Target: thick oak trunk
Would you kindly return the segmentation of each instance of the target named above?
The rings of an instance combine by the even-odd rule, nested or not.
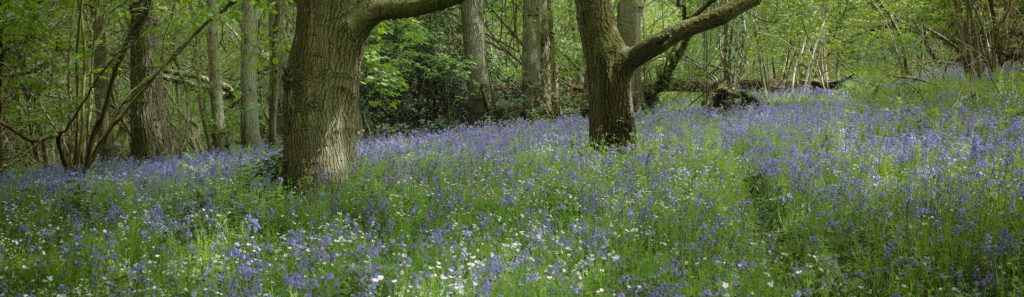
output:
[[[286,80],[288,96],[283,105],[288,131],[284,136],[284,157],[287,161],[286,172],[288,176],[301,179],[329,174],[329,179],[343,180],[356,166],[355,135],[361,125],[358,119],[358,94],[364,44],[369,35],[372,26],[358,22],[351,9],[346,9],[344,3],[320,3],[314,5],[309,1],[297,1],[298,12],[295,36],[290,56]]]
[[[255,61],[257,54],[256,40],[257,20],[255,9],[249,0],[242,0],[241,5],[243,13],[242,32],[243,30],[243,44],[241,50],[240,77],[240,82],[242,94],[241,102],[242,116],[240,125],[241,131],[241,141],[243,146],[254,146],[259,144],[261,140],[259,121],[260,107],[257,103],[256,68]]]
[[[169,151],[167,138],[170,134],[168,123],[169,114],[161,78],[157,77],[143,92],[142,96],[133,102],[130,107],[131,136],[130,145],[131,156],[138,158],[143,158],[155,156]],[[137,0],[131,4],[131,22],[128,35],[133,39],[130,48],[130,80],[133,87],[141,83],[155,71],[153,59],[153,53],[156,46],[153,34],[149,29],[153,26],[154,21],[151,17],[150,13],[153,7],[152,0]]]
[[[357,132],[360,128],[358,101],[362,59],[366,41],[373,27],[382,20],[409,17],[450,7],[463,0],[296,0],[297,18],[295,34],[285,78],[286,99],[283,105],[285,116],[284,151],[285,173],[293,183],[302,184],[319,177],[334,182],[345,181],[357,166],[355,146]]]
[[[482,0],[468,0],[461,4],[462,27],[465,55],[475,63],[470,73],[469,91],[468,102],[471,121],[476,121],[483,117],[486,112],[493,109],[493,103],[488,71],[485,31]]]
[[[610,15],[611,7],[607,0],[597,1],[577,0],[577,19],[579,23],[585,64],[585,97],[588,103],[589,134],[592,142],[599,145],[611,145],[627,143],[631,141],[634,125],[632,97],[630,93],[630,76],[632,72],[617,72],[613,67],[618,53],[626,48],[616,24]]]
[[[589,107],[588,117],[591,142],[600,145],[613,145],[624,144],[632,141],[632,134],[635,128],[634,113],[634,106],[632,102],[629,74],[605,75],[601,73],[588,72],[585,83],[586,95]]]

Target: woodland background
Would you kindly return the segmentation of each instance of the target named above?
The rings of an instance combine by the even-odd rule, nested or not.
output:
[[[0,46],[0,119],[6,128],[0,134],[0,168],[57,163],[70,167],[92,164],[97,159],[205,150],[240,144],[279,143],[283,77],[294,25],[294,7],[287,1],[246,1],[219,13],[226,1],[80,1],[4,1]],[[720,84],[751,89],[767,84],[772,90],[853,76],[864,85],[896,80],[920,80],[958,66],[974,77],[1024,57],[1020,1],[906,1],[848,0],[840,1],[768,1],[722,27],[698,35],[643,67],[637,76],[644,88],[635,88],[636,107],[656,104],[658,98],[674,98],[671,91],[704,91]],[[365,49],[359,104],[363,136],[444,127],[480,119],[538,118],[585,112],[582,52],[571,1],[537,1],[527,8],[521,1],[483,1],[480,11],[485,31],[466,36],[463,13],[456,7],[410,19],[386,21],[375,28]],[[718,1],[647,0],[619,6],[618,18],[634,21],[637,34],[649,35]],[[138,91],[154,93],[153,120],[132,122],[132,75],[137,81],[165,63],[151,85]],[[131,131],[159,125],[159,150],[130,149]],[[473,61],[466,55],[466,40],[475,38],[486,44],[486,61]],[[129,49],[150,52],[152,60],[138,66],[127,58]],[[151,5],[145,24],[133,24],[131,9]],[[210,79],[222,81],[222,104],[212,92]],[[486,82],[470,73],[478,64],[486,64]],[[485,105],[473,108],[472,95],[487,96]],[[213,26],[194,36],[201,24],[212,18]],[[131,48],[135,40],[147,40],[142,48]],[[538,47],[542,56],[523,56]],[[470,92],[471,87],[483,85],[483,92]],[[214,63],[220,71],[210,74]]]

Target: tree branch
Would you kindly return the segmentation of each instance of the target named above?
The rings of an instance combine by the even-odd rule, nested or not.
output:
[[[207,83],[211,81],[208,76],[190,72],[184,72],[176,70],[164,69],[162,72],[162,76],[164,80],[177,84],[183,84],[195,87],[200,87],[196,81]],[[235,89],[229,84],[225,82],[222,82],[222,91],[223,89],[225,99],[230,99],[235,97]]]
[[[435,11],[441,10],[462,2],[464,0],[377,0],[370,3],[370,11],[376,12],[374,15],[376,20],[397,19],[412,17]]]
[[[17,130],[2,120],[0,120],[0,125],[13,133],[20,138],[29,143],[34,144],[48,140],[57,136],[55,135],[50,135],[45,137],[39,138],[33,138],[26,135]]]
[[[748,10],[759,4],[762,0],[732,0],[722,6],[684,20],[657,33],[631,47],[626,48],[621,54],[614,67],[620,71],[635,69],[664,52],[680,41],[696,34],[724,24]]]
[[[521,60],[519,59],[518,55],[514,54],[516,50],[512,49],[512,46],[504,43],[498,38],[489,32],[485,35],[487,36],[487,40],[489,44],[503,53],[507,56],[517,64],[521,64]]]

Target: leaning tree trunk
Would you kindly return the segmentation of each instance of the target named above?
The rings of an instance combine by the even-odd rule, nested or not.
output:
[[[285,119],[284,147],[285,173],[293,183],[308,183],[312,178],[322,177],[334,182],[345,181],[356,167],[355,135],[361,126],[359,119],[358,99],[363,52],[367,39],[375,25],[384,20],[409,17],[446,8],[462,0],[410,0],[402,1],[360,0],[296,0],[297,16],[295,33],[285,77],[287,98],[284,103]]]
[[[226,148],[228,145],[226,129],[226,123],[224,111],[224,100],[223,96],[220,49],[220,22],[215,19],[210,22],[207,34],[207,54],[209,77],[209,90],[211,105],[211,116],[214,122],[212,131],[213,147],[218,148]],[[207,0],[207,4],[210,9],[216,9],[217,5],[215,0]]]
[[[169,114],[161,78],[156,77],[150,85],[143,91],[143,95],[133,102],[130,107],[131,136],[130,145],[131,156],[138,158],[143,158],[155,156],[170,151],[167,147],[172,144],[167,141],[169,135],[168,126]],[[153,27],[154,21],[150,14],[153,7],[152,0],[136,0],[131,5],[131,22],[128,34],[133,41],[130,47],[130,80],[133,87],[141,83],[155,71],[153,59],[153,53],[156,46],[155,39],[149,29]]]
[[[760,3],[760,0],[734,0],[710,11],[677,23],[632,46],[627,46],[623,40],[614,21],[611,5],[608,0],[576,0],[576,8],[585,64],[585,92],[589,107],[589,130],[591,142],[597,145],[619,145],[631,142],[634,125],[632,105],[632,95],[629,89],[629,78],[639,67],[670,48],[675,44],[696,34],[726,23],[740,14]]]
[[[493,103],[488,71],[485,31],[482,0],[467,0],[461,4],[462,27],[465,55],[476,63],[471,70],[470,75],[468,103],[471,121],[476,121],[482,118],[486,112],[493,109]]]
[[[261,140],[259,121],[260,106],[257,103],[257,94],[255,60],[257,53],[256,42],[257,18],[255,10],[252,3],[248,0],[241,1],[243,16],[242,28],[243,34],[243,44],[241,50],[240,74],[242,94],[241,102],[242,116],[240,125],[241,131],[241,141],[243,146],[255,146],[259,144]]]

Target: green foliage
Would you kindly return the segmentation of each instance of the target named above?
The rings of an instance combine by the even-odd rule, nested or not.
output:
[[[447,11],[424,16],[420,19],[408,19],[383,22],[372,32],[364,54],[365,74],[361,80],[362,107],[365,121],[369,126],[364,128],[377,132],[401,131],[419,128],[440,128],[462,120],[466,113],[465,102],[463,98],[470,64],[461,57],[461,41],[451,36],[456,36],[457,24],[452,22],[453,12]]]

